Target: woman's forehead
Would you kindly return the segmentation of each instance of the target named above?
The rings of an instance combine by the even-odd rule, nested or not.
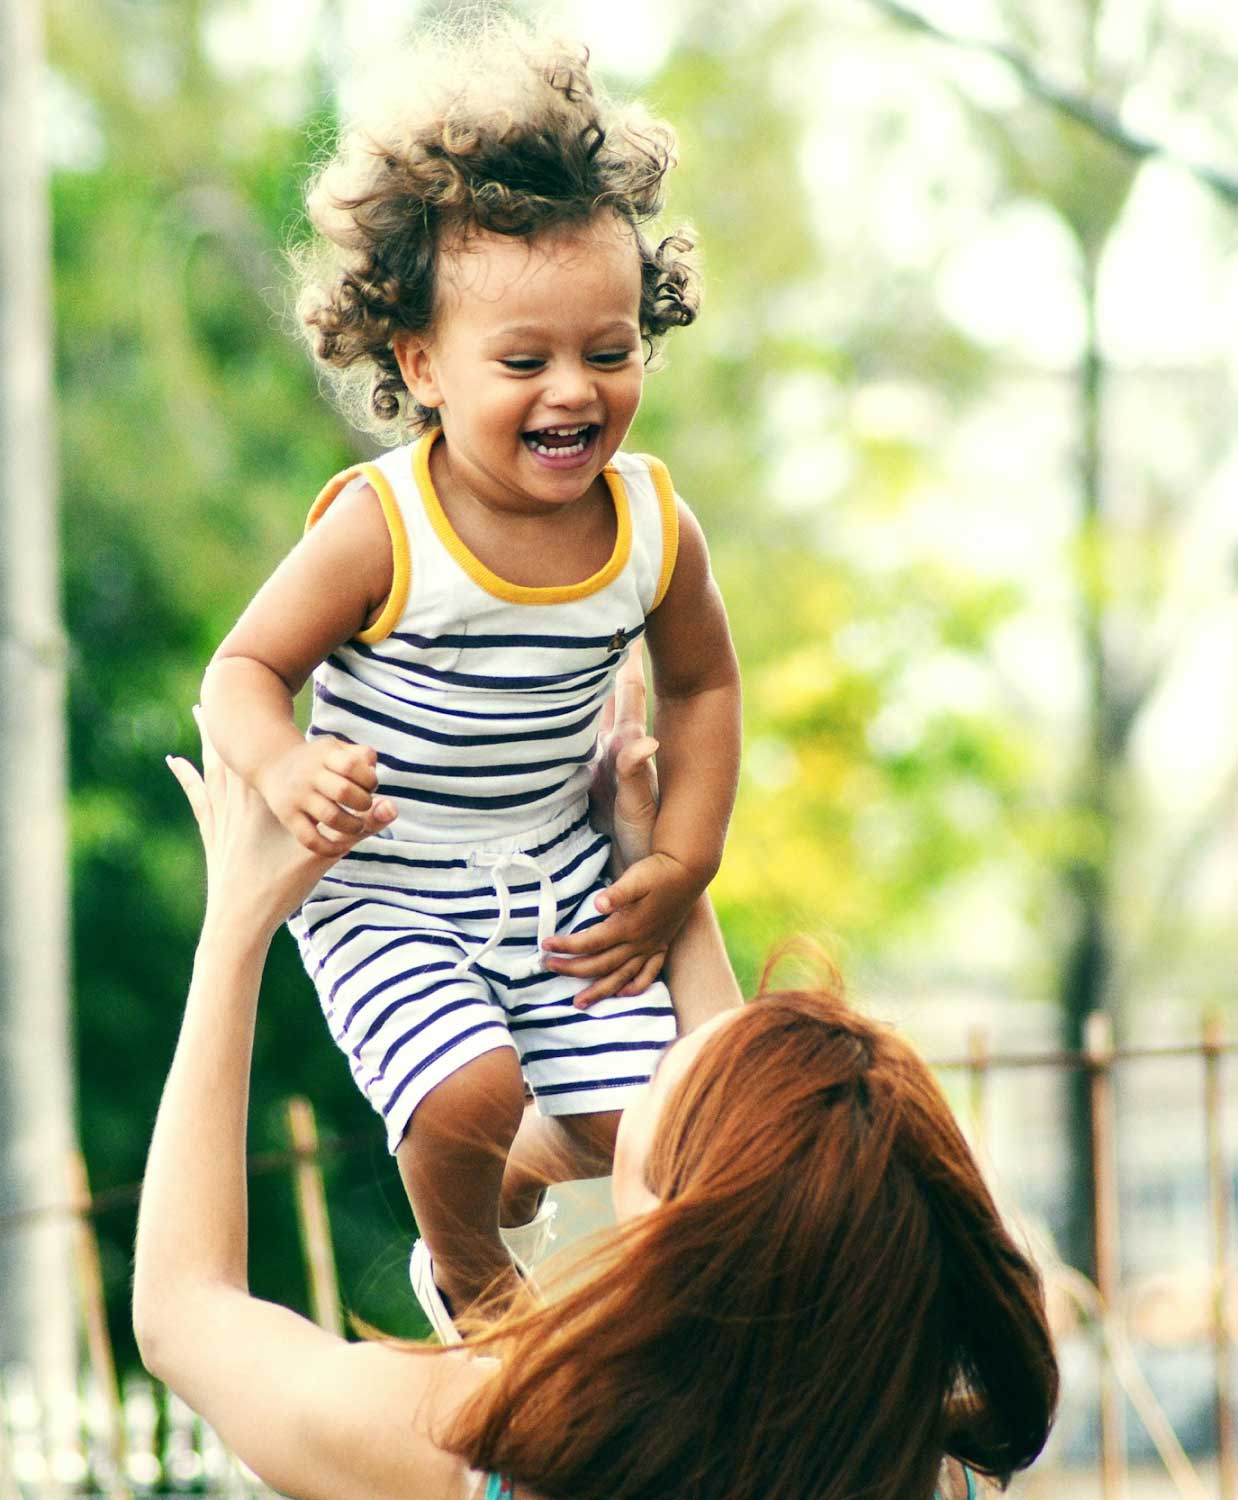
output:
[[[708,1041],[719,1031],[730,1025],[741,1012],[742,1006],[734,1006],[717,1014],[669,1044],[659,1056],[651,1079],[666,1079],[666,1086],[681,1077],[691,1066]]]

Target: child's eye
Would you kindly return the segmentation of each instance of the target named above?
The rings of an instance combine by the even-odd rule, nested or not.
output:
[[[517,373],[530,373],[543,367],[544,360],[533,357],[514,357],[501,359],[500,363],[507,369]]]
[[[633,352],[631,349],[604,351],[589,356],[592,363],[606,367],[617,367],[627,362]]]

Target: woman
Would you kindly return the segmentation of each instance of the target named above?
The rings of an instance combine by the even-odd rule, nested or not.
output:
[[[587,1500],[954,1500],[973,1493],[972,1469],[1003,1482],[1040,1452],[1052,1418],[1058,1380],[1036,1272],[1010,1239],[931,1074],[905,1042],[849,1010],[835,990],[772,992],[741,1008],[708,902],[700,901],[670,956],[678,1004],[697,1026],[665,1052],[649,1088],[622,1120],[613,1178],[619,1232],[590,1262],[591,1274],[550,1307],[529,1296],[461,1350],[420,1354],[389,1342],[346,1343],[247,1291],[245,1110],[259,983],[271,935],[329,864],[300,847],[204,743],[205,781],[185,761],[172,762],[201,828],[207,858],[208,900],[184,1022],[152,1141],[137,1242],[133,1317],[144,1362],[213,1424],[226,1443],[273,1487],[304,1500],[469,1500],[506,1495]],[[652,808],[641,768],[652,742],[641,741],[620,758],[618,819],[637,837]],[[638,693],[620,713],[619,738],[639,736]]]

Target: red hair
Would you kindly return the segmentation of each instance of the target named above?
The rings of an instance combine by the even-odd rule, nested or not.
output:
[[[1057,1396],[1057,1374],[1037,1271],[1008,1234],[947,1104],[925,1063],[894,1032],[855,1013],[835,992],[780,991],[763,994],[712,1035],[665,1102],[647,1163],[648,1186],[663,1201],[593,1257],[596,1273],[551,1307],[515,1311],[477,1340],[502,1354],[501,1369],[456,1418],[445,1442],[475,1467],[507,1473],[552,1500],[845,1500],[929,1500],[945,1454],[1003,1482],[1034,1459],[1047,1437]]]

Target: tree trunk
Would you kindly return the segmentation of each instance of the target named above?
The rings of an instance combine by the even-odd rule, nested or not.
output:
[[[0,0],[0,609],[0,1215],[21,1214],[65,1202],[67,1154],[73,1138],[70,1053],[65,813],[64,641],[59,614],[51,381],[50,231],[43,143],[41,6],[34,0]],[[76,1364],[76,1325],[69,1221],[62,1215],[36,1215],[0,1228],[0,1361],[30,1364],[45,1394],[59,1397],[72,1388]]]
[[[1103,626],[1105,605],[1104,462],[1102,433],[1104,368],[1097,325],[1097,255],[1085,247],[1084,295],[1087,314],[1087,339],[1078,381],[1080,525],[1078,567],[1079,626],[1085,676],[1085,735],[1071,808],[1080,844],[1061,873],[1071,926],[1058,978],[1064,1047],[1077,1051],[1083,1048],[1087,1015],[1109,1007],[1112,971],[1110,866],[1113,829],[1113,785],[1118,751],[1113,742],[1114,704]],[[1066,1197],[1062,1253],[1068,1263],[1094,1277],[1095,1267],[1092,1187],[1094,1174],[1089,1076],[1081,1070],[1068,1076]]]

